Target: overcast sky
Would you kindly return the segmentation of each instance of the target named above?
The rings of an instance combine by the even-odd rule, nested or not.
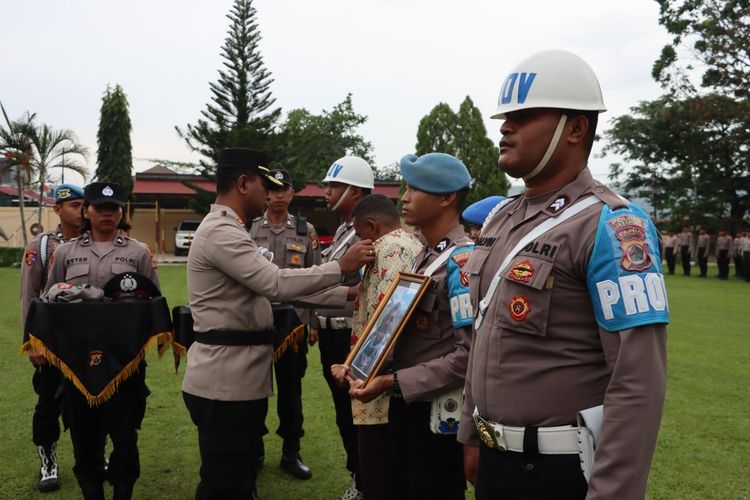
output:
[[[657,22],[658,4],[653,0],[609,1],[595,0],[495,1],[391,0],[254,0],[262,40],[260,45],[266,66],[274,78],[271,91],[284,112],[301,106],[315,113],[331,108],[351,92],[355,109],[369,118],[359,132],[374,145],[375,166],[387,165],[414,151],[419,120],[441,101],[456,109],[467,94],[487,117],[494,111],[501,82],[512,65],[537,51],[553,48],[569,49],[587,60],[599,77],[608,111],[600,122],[605,128],[611,118],[625,113],[639,101],[656,98],[662,92],[650,76],[651,66],[669,37]],[[88,164],[92,172],[96,169],[96,136],[101,98],[107,84],[121,84],[129,98],[134,158],[156,158],[197,162],[198,156],[190,152],[173,128],[195,122],[210,97],[209,83],[216,80],[232,0],[131,0],[124,2],[93,0],[2,0],[0,100],[13,119],[26,111],[36,112],[40,121],[58,128],[71,128],[91,151]],[[609,160],[592,158],[590,165],[597,179],[606,180]],[[499,122],[487,119],[488,136],[497,142]],[[152,164],[135,161],[137,171]]]

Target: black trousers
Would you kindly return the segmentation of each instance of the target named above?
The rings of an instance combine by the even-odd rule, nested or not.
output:
[[[359,457],[361,486],[360,490],[367,500],[391,500],[393,493],[393,472],[389,441],[389,429],[388,424],[378,424],[376,425],[356,425],[357,430]]]
[[[586,497],[588,486],[581,470],[578,455],[543,455],[536,453],[503,452],[491,449],[481,444],[478,477],[475,490],[477,500],[551,500],[582,500]]]
[[[401,399],[391,398],[389,409],[389,424],[391,453],[393,467],[394,499],[403,500],[464,500],[466,484],[463,468],[463,448],[454,435],[436,435],[429,430],[430,402],[416,402],[408,405]]]
[[[743,254],[744,253],[740,252],[734,256],[735,268],[735,276],[741,276],[739,277],[746,276],[750,273],[750,268],[746,264],[745,266]],[[743,270],[748,270],[746,271]]]
[[[729,271],[729,250],[719,250],[717,257],[717,264],[719,273],[718,276],[723,279],[728,279]]]
[[[112,485],[123,485],[134,484],[140,474],[139,450],[137,445],[139,429],[145,413],[146,401],[149,392],[145,382],[145,366],[141,365],[138,371],[119,385],[117,392],[106,403],[90,408],[85,398],[71,383],[66,382],[63,394],[63,421],[70,432],[75,460],[73,471],[79,483],[101,483],[106,477]],[[109,435],[112,445],[108,468],[105,474],[104,467],[105,439]]]
[[[681,260],[683,269],[684,275],[688,276],[690,275],[691,265],[690,258],[691,260],[691,254],[688,246],[681,246],[680,249]]]
[[[300,440],[304,435],[303,424],[302,393],[302,380],[305,374],[307,366],[307,344],[306,336],[297,346],[289,347],[285,353],[274,366],[276,378],[277,398],[277,411],[279,419],[279,426],[275,432],[283,439],[282,453],[291,457],[300,451]]]
[[[58,392],[61,388],[63,378],[59,369],[49,364],[45,364],[35,369],[32,379],[33,388],[38,396],[32,420],[32,438],[35,445],[48,447],[59,439],[60,433],[59,419],[60,415],[60,404],[56,397]]]
[[[698,254],[697,258],[700,271],[700,276],[705,277],[707,276],[708,250],[706,247],[698,247]]]
[[[257,477],[257,468],[268,405],[267,398],[249,401],[222,401],[206,399],[183,392],[183,399],[194,423],[198,429],[199,448],[201,457],[200,480],[196,490],[196,500],[247,500],[251,497]]]
[[[675,251],[674,247],[666,247],[665,250],[665,256],[667,264],[669,274],[674,274],[676,259]]]
[[[351,345],[351,329],[333,330],[320,328],[319,333],[319,340],[320,358],[324,376],[333,397],[336,415],[336,421],[347,457],[346,467],[352,473],[358,473],[359,469],[358,458],[356,429],[353,423],[351,404],[351,399],[346,388],[342,388],[337,385],[330,371],[331,364],[343,364],[349,353]]]

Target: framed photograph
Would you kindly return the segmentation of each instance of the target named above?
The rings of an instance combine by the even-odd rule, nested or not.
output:
[[[350,367],[352,375],[365,381],[365,386],[378,371],[410,318],[431,280],[428,276],[419,275],[401,272],[394,281],[376,309],[349,355],[345,363]]]

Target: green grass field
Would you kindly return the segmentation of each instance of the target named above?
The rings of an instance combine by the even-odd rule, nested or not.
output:
[[[729,282],[669,275],[667,282],[672,321],[669,332],[669,381],[666,406],[649,485],[649,499],[750,499],[750,396],[750,284],[732,278]],[[31,385],[32,367],[26,358],[18,355],[21,335],[18,299],[18,269],[0,268],[0,303],[4,304],[0,316],[0,499],[75,499],[81,497],[72,472],[73,459],[69,435],[64,433],[59,444],[62,490],[41,496],[35,488],[38,460],[31,438],[31,417],[35,399]],[[135,490],[136,499],[192,499],[198,478],[198,456],[196,432],[183,405],[180,388],[184,365],[176,376],[170,353],[160,360],[153,353],[149,355],[148,383],[152,392],[139,440],[142,473]],[[266,464],[259,479],[259,492],[263,499],[333,499],[349,485],[341,443],[336,429],[330,395],[322,377],[317,347],[309,352],[308,370],[304,383],[305,435],[301,453],[314,472],[311,481],[297,481],[278,468],[280,440],[273,432],[276,427],[275,400],[270,400],[268,426],[271,432],[266,438]],[[184,266],[162,266],[159,270],[162,288],[171,306],[186,303]]]

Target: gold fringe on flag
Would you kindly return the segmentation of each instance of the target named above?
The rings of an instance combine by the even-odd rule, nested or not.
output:
[[[182,358],[186,356],[187,352],[187,348],[185,346],[174,340],[172,342],[172,347],[173,355],[174,359],[175,373],[178,373],[179,366]]]
[[[90,407],[98,406],[109,400],[116,392],[120,383],[129,378],[137,370],[147,351],[155,345],[159,346],[159,350],[166,349],[172,339],[172,333],[167,331],[158,333],[151,336],[137,354],[104,388],[98,395],[92,395],[86,388],[70,367],[64,362],[39,339],[29,333],[29,340],[22,345],[21,354],[29,350],[34,350],[42,354],[50,364],[59,368],[61,372],[85,397]]]
[[[302,324],[297,327],[288,334],[281,343],[274,351],[273,356],[273,363],[276,363],[284,354],[290,346],[297,352],[299,343],[304,340],[305,330],[305,325]]]

